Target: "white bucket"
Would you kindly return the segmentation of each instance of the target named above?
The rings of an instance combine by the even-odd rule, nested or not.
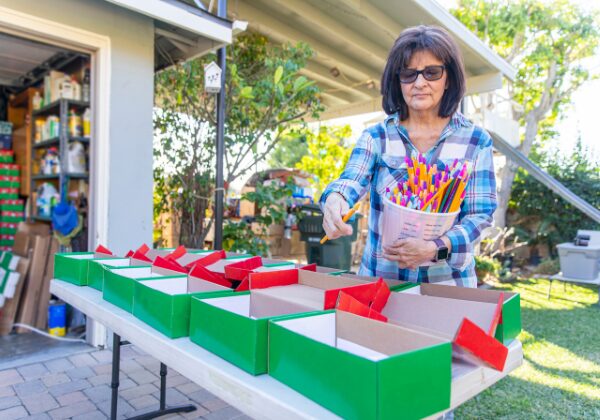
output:
[[[396,240],[410,237],[431,240],[439,238],[451,228],[460,210],[450,213],[434,213],[411,209],[399,205],[392,202],[386,198],[382,196],[384,204],[382,230],[382,246],[391,246]]]

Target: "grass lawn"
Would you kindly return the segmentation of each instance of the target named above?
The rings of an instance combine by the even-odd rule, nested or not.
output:
[[[547,300],[548,281],[532,279],[511,284],[498,284],[496,288],[519,292],[521,296],[522,322],[523,330],[519,338],[523,344],[524,356],[523,365],[506,378],[455,411],[456,418],[496,419],[501,418],[530,419],[600,419],[600,309],[597,305],[597,288],[568,285],[564,291],[562,283],[554,282],[551,300]]]

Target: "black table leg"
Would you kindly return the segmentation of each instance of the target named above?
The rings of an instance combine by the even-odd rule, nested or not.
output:
[[[137,416],[129,418],[129,420],[144,420],[156,418],[167,414],[183,412],[191,412],[197,409],[194,405],[185,405],[166,408],[166,386],[167,366],[161,362],[160,367],[160,402],[159,409],[154,411]],[[116,420],[117,416],[118,390],[119,384],[120,362],[120,348],[122,344],[119,334],[113,333],[112,373],[112,377],[111,386],[112,390],[111,399],[111,420]]]
[[[113,332],[112,366],[111,397],[111,420],[116,420],[117,416],[118,390],[119,384],[120,362],[120,351],[121,341],[120,336]]]

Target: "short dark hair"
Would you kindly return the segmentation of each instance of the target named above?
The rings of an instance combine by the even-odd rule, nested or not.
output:
[[[396,40],[389,54],[381,81],[382,106],[387,115],[398,112],[401,120],[408,119],[408,107],[403,97],[399,79],[399,71],[405,68],[415,52],[428,51],[444,63],[447,76],[448,86],[442,98],[439,113],[439,117],[448,117],[455,113],[465,93],[466,85],[463,59],[457,44],[447,31],[439,27],[422,25],[405,29]]]

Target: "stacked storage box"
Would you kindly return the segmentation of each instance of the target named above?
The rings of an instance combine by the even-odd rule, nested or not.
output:
[[[20,187],[19,166],[14,163],[14,151],[2,149],[0,152],[0,250],[5,251],[11,251],[14,241],[14,237],[19,222],[24,220],[24,201],[18,199]]]
[[[11,251],[13,245],[18,223],[24,220],[24,201],[18,199],[20,184],[19,170],[18,165],[12,163],[14,156],[12,150],[0,150],[0,250],[5,251]]]

